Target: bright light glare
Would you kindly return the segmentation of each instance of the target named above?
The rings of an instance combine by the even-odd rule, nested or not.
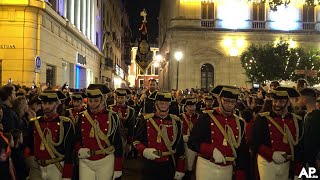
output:
[[[270,11],[269,13],[270,21],[271,19],[270,25],[271,29],[280,30],[286,30],[284,31],[291,30],[295,30],[299,29],[299,22],[300,13],[299,8],[292,6],[290,6],[286,7],[282,5],[283,6],[278,6],[278,7],[277,11]]]
[[[224,40],[224,45],[227,47],[231,47],[233,43],[232,39],[230,38],[228,38]]]
[[[239,50],[238,49],[233,47],[234,48],[231,48],[229,52],[230,54],[230,56],[235,57],[233,56],[238,56],[239,52]]]
[[[180,61],[182,59],[183,55],[181,51],[177,51],[179,52],[175,52],[174,56],[177,61]]]
[[[242,1],[236,0],[229,0],[225,1],[222,1],[220,5],[217,8],[217,19],[221,19],[222,20],[221,25],[222,28],[235,29],[248,28],[249,26],[247,20],[250,19],[250,6],[246,3]]]
[[[159,64],[160,63],[156,62],[152,65],[155,67],[159,67]]]
[[[242,48],[243,47],[245,43],[244,39],[241,38],[236,40],[236,44],[238,48]]]
[[[155,60],[158,61],[162,60],[162,55],[158,54],[157,56],[156,54]]]

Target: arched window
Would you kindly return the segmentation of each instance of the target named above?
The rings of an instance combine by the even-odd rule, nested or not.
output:
[[[201,71],[201,88],[204,89],[209,89],[211,84],[213,86],[214,84],[214,69],[212,65],[207,63],[203,65],[202,64]]]

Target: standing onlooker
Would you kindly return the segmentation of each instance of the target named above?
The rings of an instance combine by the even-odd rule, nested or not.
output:
[[[11,156],[16,173],[16,179],[19,180],[26,180],[27,174],[25,159],[22,147],[21,146],[23,142],[23,138],[22,131],[17,129],[14,129],[10,131],[10,132],[13,138],[14,143],[12,148],[11,149]]]
[[[2,123],[3,117],[3,109],[1,103],[0,105],[0,132],[3,131],[3,127]]]
[[[309,88],[305,88],[300,91],[301,96],[300,99],[300,105],[302,106],[306,106],[307,112],[307,113],[304,120],[304,150],[305,160],[307,164],[307,167],[315,167],[317,170],[317,174],[320,175],[320,137],[319,139],[320,133],[320,120],[319,122],[320,116],[320,111],[318,108],[317,110],[316,101],[316,93],[313,89]]]
[[[9,169],[9,157],[11,152],[8,142],[7,138],[6,138],[1,130],[0,131],[0,174],[1,180],[11,180],[11,175]]]
[[[15,128],[19,129],[19,123],[20,121],[17,115],[13,110],[12,108],[13,106],[13,102],[16,98],[16,92],[14,87],[10,85],[5,85],[7,86],[3,86],[0,90],[0,97],[3,102],[3,119],[2,123],[4,127],[4,132],[7,132]]]

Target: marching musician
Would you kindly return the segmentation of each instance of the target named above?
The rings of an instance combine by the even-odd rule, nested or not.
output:
[[[187,180],[191,180],[192,173],[195,159],[196,159],[197,153],[193,151],[188,148],[187,143],[189,139],[190,133],[192,131],[193,127],[198,120],[199,119],[199,115],[196,111],[196,106],[197,100],[194,98],[187,98],[185,103],[186,108],[186,112],[181,114],[180,116],[183,122],[183,137],[186,155],[186,165],[187,167],[184,179]]]
[[[249,143],[253,152],[256,156],[256,162],[260,180],[284,180],[289,178],[289,173],[290,165],[292,165],[295,175],[299,175],[300,172],[303,166],[302,161],[302,155],[299,142],[302,134],[301,128],[302,124],[301,117],[288,111],[288,108],[290,104],[290,98],[300,97],[300,95],[294,88],[282,87],[275,87],[271,92],[272,110],[270,111],[261,113],[256,117],[251,130],[251,134],[249,139]]]
[[[188,141],[188,147],[192,150],[198,153],[198,156],[196,168],[196,180],[206,180],[221,179],[231,180],[234,173],[236,179],[246,179],[246,173],[245,169],[248,165],[247,164],[249,157],[249,152],[245,143],[244,132],[244,121],[238,116],[234,114],[235,109],[240,91],[238,88],[231,86],[216,86],[211,92],[219,98],[219,107],[212,110],[204,110],[200,116],[198,121],[193,128]]]
[[[57,113],[57,109],[61,101],[67,97],[60,91],[46,90],[40,94],[39,98],[42,103],[43,116],[35,117],[31,118],[31,122],[33,127],[33,132],[30,138],[34,141],[27,147],[31,147],[31,153],[35,158],[36,163],[35,167],[30,167],[40,170],[41,179],[48,180],[56,180],[64,178],[67,179],[71,179],[73,170],[73,159],[74,139],[75,131],[74,126],[71,120],[67,117],[61,116]],[[33,172],[37,172],[37,170],[30,170],[30,175],[29,175],[31,179],[38,179],[38,174],[33,174]]]
[[[121,177],[122,173],[122,159],[123,154],[121,137],[120,132],[120,122],[116,113],[107,109],[105,99],[106,101],[106,94],[112,91],[104,84],[90,84],[87,90],[88,104],[88,109],[82,112],[82,117],[78,120],[81,126],[78,130],[77,145],[79,161],[79,176],[80,180],[86,180],[93,179],[100,180],[105,179],[110,180]]]
[[[133,141],[133,137],[135,121],[135,110],[131,107],[126,104],[127,96],[131,93],[129,89],[119,88],[115,90],[115,94],[116,104],[112,105],[109,106],[110,110],[111,110],[118,114],[118,115],[120,122],[121,132],[123,143],[123,147],[125,147],[125,153],[127,156],[130,151],[131,145]]]
[[[185,164],[184,161],[184,148],[182,134],[182,122],[178,116],[169,114],[169,109],[172,98],[171,93],[161,92],[157,92],[155,99],[156,112],[144,116],[137,129],[135,140],[133,144],[141,156],[143,156],[145,161],[143,164],[143,180],[148,180],[152,179],[157,180],[169,180],[176,179],[181,180],[184,175]]]

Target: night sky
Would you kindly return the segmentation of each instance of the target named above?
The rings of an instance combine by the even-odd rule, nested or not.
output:
[[[141,25],[143,19],[144,18],[140,16],[140,12],[145,8],[147,12],[147,24],[149,39],[149,43],[157,43],[158,33],[158,20],[160,4],[160,0],[123,0],[126,4],[126,6],[129,17],[130,24],[133,36],[132,40],[130,41],[135,42],[135,40],[139,38],[139,30],[138,30]]]

